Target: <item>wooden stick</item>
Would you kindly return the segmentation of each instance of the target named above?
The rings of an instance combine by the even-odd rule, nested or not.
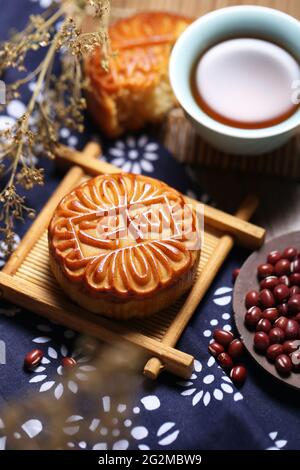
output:
[[[116,343],[123,341],[133,344],[141,348],[149,355],[156,354],[162,361],[166,369],[173,373],[182,377],[188,377],[191,373],[194,359],[193,356],[177,350],[161,342],[136,332],[130,331],[119,322],[112,322],[83,310],[62,297],[56,295],[49,291],[16,276],[14,277],[0,271],[0,294],[9,300],[21,306],[26,305],[26,308],[51,320],[58,321],[62,324],[70,328],[96,337],[110,343]]]
[[[49,223],[51,217],[56,207],[65,194],[73,188],[80,180],[84,173],[82,169],[78,166],[72,168],[67,174],[52,196],[48,201],[38,216],[33,223],[30,229],[23,238],[20,244],[11,256],[3,268],[3,272],[11,275],[15,273],[25,258],[36,242],[45,231]]]
[[[205,267],[205,270],[201,273],[190,292],[186,301],[183,307],[178,313],[165,335],[162,342],[169,346],[175,346],[182,333],[192,316],[197,306],[204,296],[234,244],[233,238],[229,235],[224,235],[221,239],[213,255]],[[152,357],[146,364],[144,368],[144,375],[152,379],[156,379],[164,366],[163,362],[158,357]],[[247,197],[235,215],[243,220],[248,220],[252,215],[256,206],[253,202],[252,198]]]
[[[265,229],[261,228],[239,218],[204,204],[201,204],[193,199],[186,197],[186,200],[193,204],[199,205],[200,209],[204,208],[204,220],[206,224],[218,230],[232,234],[241,245],[248,247],[251,249],[257,249],[262,245],[265,237]],[[59,159],[62,159],[66,163],[79,165],[89,174],[94,175],[108,173],[119,173],[121,170],[115,166],[105,162],[91,158],[83,159],[81,153],[63,146],[58,150]],[[258,203],[255,197],[248,198],[248,205],[253,207],[253,211],[254,211]]]
[[[82,167],[85,172],[91,175],[106,174],[120,173],[121,171],[118,167],[97,159],[90,154],[84,159],[81,152],[75,151],[67,147],[60,146],[56,153],[58,157],[57,161],[62,161],[69,165],[77,165]],[[96,157],[102,155],[99,151]]]
[[[235,239],[240,245],[253,249],[258,249],[264,242],[266,231],[265,229],[250,223],[247,220],[249,219],[244,219],[236,214],[235,216],[221,211],[205,204],[204,211],[204,217],[205,223],[223,232],[233,235]],[[258,199],[254,196],[248,196],[241,208],[249,214],[249,213],[253,214],[258,206]]]
[[[81,158],[81,164],[87,160],[92,159],[90,160],[95,160],[100,157],[101,157],[102,153],[102,149],[100,145],[94,141],[90,141],[84,148],[81,152],[60,144],[56,152],[59,160],[66,160],[67,162],[71,161],[74,162],[72,158]]]

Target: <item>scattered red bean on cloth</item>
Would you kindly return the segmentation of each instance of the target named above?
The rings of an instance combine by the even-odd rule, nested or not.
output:
[[[255,350],[261,354],[265,354],[269,361],[273,363],[278,373],[282,376],[287,377],[293,372],[300,371],[300,251],[293,247],[288,247],[282,252],[276,250],[268,254],[266,262],[257,266],[257,274],[259,289],[247,292],[245,299],[246,311],[244,321],[249,330],[254,332],[253,341]]]
[[[232,282],[234,283],[236,280],[239,274],[240,270],[239,268],[235,268],[237,269],[233,270],[232,275]]]
[[[64,357],[62,360],[62,367],[66,369],[70,369],[74,368],[77,364],[76,360],[72,357]]]
[[[234,337],[233,333],[220,329],[216,329],[213,334],[213,340],[208,347],[209,352],[214,356],[219,364],[225,371],[229,373],[231,380],[238,386],[242,385],[245,382],[247,374],[246,368],[240,364],[235,364],[235,362],[240,360],[244,352],[244,346],[241,340]]]
[[[43,351],[39,349],[35,349],[27,353],[24,359],[24,366],[28,369],[30,370],[33,369],[39,365],[44,355]]]

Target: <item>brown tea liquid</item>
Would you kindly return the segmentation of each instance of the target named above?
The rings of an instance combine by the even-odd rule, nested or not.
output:
[[[191,85],[193,94],[201,109],[214,119],[224,124],[235,127],[252,129],[273,126],[283,121],[292,115],[299,106],[291,101],[295,90],[291,87],[295,81],[300,79],[300,68],[299,64],[292,55],[282,48],[270,42],[264,40],[251,38],[228,39],[212,47],[205,52],[196,63],[192,73]]]

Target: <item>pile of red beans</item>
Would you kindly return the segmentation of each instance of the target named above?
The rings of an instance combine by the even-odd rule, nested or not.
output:
[[[264,354],[275,366],[280,375],[287,376],[292,372],[300,371],[300,253],[296,248],[288,247],[283,252],[273,251],[267,256],[266,263],[258,266],[257,273],[260,289],[247,292],[245,299],[245,305],[247,309],[245,316],[245,324],[254,334],[254,346],[257,352]]]
[[[244,383],[247,374],[246,369],[243,365],[239,364],[234,364],[239,361],[244,351],[244,346],[242,342],[238,339],[233,337],[235,336],[232,333],[221,329],[216,329],[213,334],[214,341],[210,343],[208,348],[210,353],[214,356],[221,367],[226,371],[230,373],[230,377],[236,385],[241,385]]]

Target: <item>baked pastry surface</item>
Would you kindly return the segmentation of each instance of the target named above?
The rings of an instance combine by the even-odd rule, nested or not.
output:
[[[123,174],[102,175],[85,182],[66,196],[57,207],[50,224],[48,232],[50,263],[54,275],[65,292],[77,303],[88,310],[111,317],[119,318],[142,317],[159,311],[173,303],[191,287],[198,264],[200,251],[199,246],[199,233],[195,209],[185,203],[184,197],[180,193],[159,181],[145,176],[122,173]]]
[[[168,78],[168,67],[170,52],[176,40],[192,20],[185,17],[164,12],[150,12],[148,13],[140,13],[128,18],[117,21],[109,29],[112,53],[109,72],[105,71],[101,65],[102,58],[100,48],[96,49],[85,61],[85,71],[90,83],[90,91],[87,95],[89,109],[94,118],[107,135],[114,137],[118,136],[127,130],[136,130],[141,128],[147,123],[155,123],[160,121],[164,116],[176,103]]]

